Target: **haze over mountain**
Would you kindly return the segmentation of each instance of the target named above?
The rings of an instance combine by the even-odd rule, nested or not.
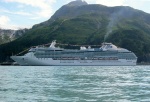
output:
[[[110,42],[111,42],[120,47],[122,47],[132,51],[138,56],[138,62],[142,62],[143,61],[147,62],[150,61],[149,53],[150,51],[150,14],[148,14],[142,11],[134,9],[130,7],[125,6],[109,7],[103,5],[93,4],[88,5],[85,1],[79,0],[77,0],[63,6],[58,10],[55,13],[49,20],[44,22],[37,25],[34,25],[32,29],[28,30],[23,36],[12,42],[0,46],[0,51],[1,61],[5,60],[7,56],[11,56],[12,53],[15,54],[32,46],[38,45],[40,44],[49,43],[53,40],[56,40],[61,43],[76,44],[81,44],[100,45],[103,41]]]

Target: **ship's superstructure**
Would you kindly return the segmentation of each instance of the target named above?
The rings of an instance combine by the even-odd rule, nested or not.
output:
[[[80,47],[80,50],[69,49],[65,49],[57,47],[55,47],[56,41],[53,41],[49,47],[45,48],[46,47],[41,47],[31,48],[28,52],[28,53],[23,56],[11,56],[11,58],[19,64],[21,65],[36,66],[68,66],[66,65],[75,66],[106,66],[119,65],[117,66],[124,65],[136,65],[137,59],[136,55],[132,52],[126,49],[116,47],[116,46],[111,43],[103,43],[101,47],[99,48],[91,48],[90,46],[87,48],[83,46]]]

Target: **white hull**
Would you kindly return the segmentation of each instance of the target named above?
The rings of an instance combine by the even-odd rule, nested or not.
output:
[[[30,49],[28,53],[23,56],[12,56],[11,58],[19,64],[21,65],[28,66],[131,66],[136,65],[137,58],[135,54],[130,51],[127,50],[122,48],[118,48],[114,45],[110,43],[103,43],[103,44],[101,48],[92,48],[88,47],[88,50],[86,47],[82,46],[81,45],[80,50],[73,50],[57,48],[55,47],[56,41],[53,41],[50,46],[49,48],[40,47],[32,48]]]
[[[19,65],[26,66],[132,66],[136,65],[136,60],[127,60],[123,59],[115,60],[54,60],[51,58],[38,58],[34,57],[22,56],[12,56],[11,58],[16,61]]]

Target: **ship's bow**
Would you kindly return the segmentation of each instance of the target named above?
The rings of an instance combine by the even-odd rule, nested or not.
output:
[[[23,56],[11,56],[11,60],[12,59],[20,65],[25,66],[29,65],[25,62],[25,60]]]

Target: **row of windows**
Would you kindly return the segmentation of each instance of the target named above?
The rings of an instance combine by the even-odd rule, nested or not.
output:
[[[83,52],[77,51],[71,51],[73,52],[67,51],[69,52],[63,51],[56,51],[58,52],[54,51],[49,51],[51,52],[47,51],[38,51],[35,53],[40,53],[51,54],[56,53],[60,54],[58,53],[65,54],[75,54],[76,53],[81,54],[79,53],[84,54],[88,53],[87,54],[91,53],[98,54],[117,54],[117,52],[97,52],[95,51],[91,52],[87,52],[81,51]]]
[[[118,60],[118,58],[116,57],[59,57],[51,56],[53,57],[41,56],[37,56],[37,58],[53,58],[55,60]]]
[[[91,55],[95,56],[93,55],[102,56],[113,56],[111,55],[115,56],[116,55],[117,57],[117,54],[109,54],[95,53],[35,53],[35,55]]]

